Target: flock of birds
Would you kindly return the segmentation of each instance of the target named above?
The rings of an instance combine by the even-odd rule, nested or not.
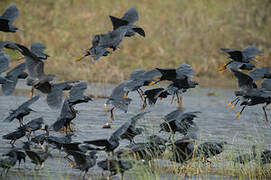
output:
[[[44,53],[46,47],[40,42],[33,43],[30,48],[18,43],[4,40],[0,45],[0,74],[9,69],[10,58],[3,49],[9,49],[17,51],[22,54],[25,61],[8,72],[4,76],[0,76],[0,80],[3,95],[9,96],[15,89],[18,79],[26,79],[27,85],[31,86],[30,99],[22,104],[16,109],[10,111],[10,115],[3,121],[12,122],[15,118],[20,122],[15,131],[2,136],[4,140],[9,140],[12,147],[10,151],[2,155],[0,159],[0,166],[6,174],[17,162],[25,161],[27,156],[37,166],[43,167],[44,163],[48,157],[52,156],[51,152],[53,148],[66,153],[65,158],[69,164],[84,173],[83,179],[89,169],[97,164],[101,169],[110,171],[110,176],[119,173],[123,174],[126,170],[132,169],[134,163],[141,162],[136,160],[143,160],[147,162],[162,157],[167,148],[172,154],[169,160],[181,163],[197,157],[206,160],[221,153],[226,142],[206,142],[196,145],[198,127],[194,120],[201,112],[186,112],[180,107],[163,117],[159,132],[163,131],[169,133],[169,138],[165,139],[157,135],[148,136],[144,142],[135,142],[134,137],[143,133],[144,129],[136,126],[138,120],[142,118],[149,111],[143,111],[148,105],[153,106],[158,101],[171,95],[171,104],[176,97],[178,103],[181,103],[181,95],[188,90],[197,86],[198,82],[192,81],[194,70],[189,64],[182,64],[176,68],[157,68],[147,71],[140,69],[133,71],[130,75],[129,80],[122,82],[115,87],[105,105],[105,110],[111,113],[110,122],[114,120],[113,110],[117,109],[127,112],[132,99],[128,97],[130,92],[137,92],[142,101],[142,112],[134,116],[120,126],[106,139],[86,140],[82,142],[73,142],[72,137],[75,132],[72,127],[72,120],[76,118],[78,111],[75,106],[81,103],[87,103],[93,100],[84,94],[88,84],[82,81],[53,82],[55,75],[44,73],[44,61],[51,56]],[[250,46],[243,50],[221,49],[221,51],[227,54],[231,61],[222,66],[219,71],[230,69],[234,74],[238,81],[239,90],[235,91],[236,98],[228,104],[232,109],[239,104],[242,108],[237,117],[241,115],[245,107],[264,103],[263,109],[266,120],[268,120],[265,108],[271,101],[271,80],[270,67],[256,68],[254,64],[249,63],[259,54],[263,53],[254,46]],[[138,14],[136,8],[132,7],[120,18],[110,16],[114,29],[105,34],[95,35],[92,40],[92,45],[78,61],[90,55],[93,62],[104,56],[111,54],[110,49],[116,50],[124,38],[133,36],[137,33],[144,37],[145,33],[141,27],[133,25],[138,19]],[[61,109],[60,115],[52,125],[45,124],[42,116],[25,123],[23,118],[33,111],[30,107],[41,97],[41,93],[46,95],[46,100],[49,107],[53,109]],[[7,32],[15,32],[20,29],[12,24],[18,16],[18,10],[16,5],[10,5],[0,17],[0,31]],[[253,152],[236,157],[235,161],[242,163],[256,158],[255,146]],[[259,154],[262,164],[271,163],[271,150],[265,150]],[[157,84],[162,81],[170,81],[169,85],[165,88],[154,88],[143,91],[142,87],[147,87]],[[106,151],[107,158],[96,163],[97,157],[99,151]],[[119,148],[122,139],[130,140],[130,144],[124,149]],[[15,146],[16,140],[23,138],[27,139],[20,148]],[[56,136],[50,135],[50,131],[65,132],[65,136]],[[173,137],[177,131],[184,136],[175,141]],[[255,83],[264,78],[260,89]],[[238,70],[254,70],[248,74]],[[42,92],[33,97],[35,89]],[[64,91],[70,92],[68,96],[64,97]],[[46,131],[44,133],[35,134],[39,131]],[[105,128],[111,127],[109,123]],[[135,160],[130,159],[135,156]]]

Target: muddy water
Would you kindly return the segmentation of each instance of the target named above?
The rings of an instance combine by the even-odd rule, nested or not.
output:
[[[195,121],[200,128],[199,137],[201,141],[215,141],[224,140],[234,145],[228,145],[226,149],[230,149],[248,151],[252,144],[260,142],[267,147],[271,144],[270,135],[271,135],[270,124],[264,121],[264,117],[261,106],[249,107],[246,109],[240,119],[234,119],[238,109],[232,111],[224,107],[231,98],[234,90],[208,89],[197,88],[184,94],[183,101],[184,107],[186,111],[200,111],[202,112]],[[128,94],[133,100],[129,108],[128,114],[121,111],[115,111],[115,119],[112,125],[113,129],[104,129],[100,128],[109,120],[109,114],[105,113],[103,108],[106,99],[95,99],[91,102],[75,106],[79,112],[78,116],[73,121],[77,130],[72,141],[79,141],[90,140],[98,138],[106,138],[118,127],[125,121],[140,111],[140,107],[142,103],[137,93]],[[58,179],[62,178],[79,179],[79,171],[70,169],[68,162],[62,158],[64,154],[60,154],[57,150],[52,150],[53,158],[47,160],[44,168],[38,172],[34,170],[34,166],[27,158],[26,168],[20,170],[13,168],[6,179],[38,179]],[[171,104],[169,98],[162,101],[159,100],[155,106],[148,108],[151,112],[138,122],[138,125],[145,127],[149,131],[145,134],[157,133],[160,123],[162,122],[161,117],[176,109],[176,102]],[[49,108],[45,101],[44,95],[35,103],[30,107],[36,111],[25,117],[24,122],[31,120],[38,117],[43,117],[46,123],[50,125],[57,119],[61,110],[53,110]],[[0,96],[0,120],[7,117],[10,109],[16,108],[22,103],[28,99],[28,95],[14,95],[10,96]],[[87,94],[94,94],[104,96],[110,96],[113,85],[106,85],[96,84],[89,87]],[[18,125],[17,119],[10,123],[1,122],[0,133],[0,137],[7,133],[12,132]],[[89,170],[88,176],[97,179],[101,178],[101,170],[96,166]],[[0,153],[8,150],[10,146],[7,141],[0,139]],[[30,89],[21,82],[18,88],[25,89]],[[136,141],[143,141],[144,135],[136,137]],[[20,147],[22,143],[19,139],[15,146]],[[121,146],[127,145],[128,141],[122,141]],[[105,158],[103,153],[99,155],[99,159]],[[62,134],[51,132],[51,134],[62,136]],[[169,175],[162,175],[162,179],[169,177]],[[212,96],[208,96],[209,92],[214,92]],[[167,133],[159,133],[163,136],[167,136]],[[216,179],[218,176],[207,176]],[[174,176],[170,178],[179,178]],[[269,115],[271,112],[267,111]],[[193,179],[196,177],[189,177]]]

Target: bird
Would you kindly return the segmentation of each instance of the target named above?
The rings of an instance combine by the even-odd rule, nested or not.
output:
[[[45,151],[35,151],[31,150],[29,144],[25,144],[28,146],[25,147],[25,151],[27,155],[31,160],[31,162],[37,166],[40,166],[42,169],[44,165],[44,163],[47,159],[47,158],[52,156],[50,152],[48,150],[48,145],[45,146]]]
[[[17,18],[19,15],[18,9],[16,5],[15,4],[11,4],[13,5],[8,6],[1,16],[0,17],[0,31],[7,32],[13,32],[13,33],[17,31],[20,28],[17,28],[17,27],[13,25],[13,23]]]
[[[49,132],[49,127],[47,124],[45,125],[43,130],[47,131],[43,134],[38,135],[32,138],[31,139],[30,141],[40,145],[43,150],[44,148],[43,146],[44,142],[48,142]]]
[[[128,107],[132,100],[132,99],[127,97],[127,96],[129,92],[129,88],[127,88],[131,83],[131,81],[123,81],[114,88],[109,98],[104,105],[105,109],[106,112],[107,110],[107,106],[109,106],[108,111],[110,111],[111,115],[110,117],[110,121],[111,123],[114,119],[113,110],[116,108],[121,110],[125,112],[125,114],[128,110]]]
[[[127,146],[128,150],[128,152],[121,151],[117,151],[116,154],[121,154],[131,156],[136,158],[137,159],[142,160],[149,161],[155,158],[160,158],[158,157],[162,156],[166,149],[165,143],[166,145],[167,140],[164,139],[157,135],[152,135],[148,137],[146,142],[134,143]]]
[[[20,130],[17,130],[13,132],[9,133],[5,135],[3,135],[3,139],[10,140],[11,140],[10,143],[12,146],[13,147],[16,140],[17,140],[25,136],[26,134],[27,133],[23,130],[19,129]]]
[[[36,118],[30,121],[26,124],[18,128],[19,129],[21,129],[30,133],[31,134],[32,132],[35,133],[35,131],[42,129],[42,125],[44,124],[44,119],[41,117],[37,118]]]
[[[155,89],[150,89],[145,91],[143,97],[144,95],[144,102],[142,106],[142,110],[143,108],[144,110],[147,105],[147,101],[150,106],[154,105],[157,101],[158,98],[163,99],[163,98],[167,98],[168,95],[171,95],[163,88],[153,88]]]
[[[85,172],[83,176],[83,179],[85,179],[85,175],[87,174],[88,170],[94,166],[95,166],[97,157],[96,155],[97,151],[90,151],[86,153],[85,153],[78,151],[68,151],[69,154],[73,156],[74,160],[76,165],[75,168],[80,170],[81,172]]]
[[[118,18],[113,16],[109,16],[113,26],[113,30],[114,30],[120,27],[121,26],[128,25],[132,25],[139,19],[137,9],[134,7],[130,7],[132,8],[128,9],[122,17],[123,18]],[[128,31],[125,35],[126,37],[130,37],[135,35],[135,32],[133,31]]]
[[[217,70],[222,71],[230,67],[235,69],[235,70],[239,69],[252,70],[255,66],[254,67],[252,63],[251,65],[250,62],[251,60],[255,60],[255,56],[264,52],[259,50],[258,49],[255,45],[252,45],[242,50],[227,49],[223,48],[220,49],[222,53],[227,53],[229,58],[233,60],[225,64]],[[231,66],[230,64],[231,64],[235,61],[236,61],[241,63],[237,63]],[[237,66],[239,65],[240,67]]]
[[[31,99],[27,101],[20,105],[17,109],[13,110],[12,109],[9,115],[4,121],[5,122],[12,122],[15,118],[19,120],[20,126],[23,126],[23,117],[30,114],[31,111],[35,111],[28,107],[31,105],[39,99],[41,95],[39,94],[37,95]]]
[[[12,94],[13,90],[14,91],[17,84],[18,79],[23,79],[27,78],[28,74],[25,72],[24,72],[26,68],[25,63],[21,63],[14,68],[8,72],[7,73],[5,77],[6,80],[5,83],[2,84],[2,90],[3,94],[7,96],[11,94]]]
[[[17,154],[13,151],[11,151],[9,155],[6,157],[1,158],[0,161],[0,167],[3,169],[1,173],[1,176],[4,174],[2,173],[6,171],[5,175],[6,173],[6,176],[8,172],[10,168],[11,168],[16,165],[17,159]]]
[[[252,151],[253,152],[249,153],[242,154],[238,156],[233,159],[234,163],[237,163],[244,164],[249,162],[257,157],[256,148],[256,147],[254,144],[252,147]]]
[[[182,133],[180,134],[186,135],[190,132],[195,132],[199,130],[199,129],[195,122],[193,120],[198,116],[195,114],[201,113],[198,111],[194,111],[196,112],[183,112],[179,117],[177,112],[175,115],[176,115],[176,118],[173,118],[170,120],[169,121],[165,120],[165,122],[161,123],[160,126],[160,130],[159,132],[163,131],[168,132],[175,134],[177,132]],[[177,111],[172,111],[175,112]]]
[[[52,127],[54,131],[58,131],[62,128],[65,127],[66,134],[67,132],[68,134],[68,130],[73,131],[71,127],[71,121],[75,118],[78,111],[73,108],[72,105],[69,104],[69,102],[68,98],[66,98],[62,106],[60,116],[58,118],[51,126]]]
[[[50,135],[49,137],[48,135],[48,142],[49,144],[54,146],[57,149],[61,150],[63,145],[64,144],[71,143],[73,134],[67,134],[63,137],[59,137]]]
[[[40,42],[35,42],[33,43],[32,43],[30,47],[30,51],[36,55],[39,59],[45,60],[51,56],[42,52],[46,49],[46,46]]]
[[[171,150],[173,153],[171,157],[170,158],[171,161],[175,161],[176,162],[181,163],[185,162],[189,160],[193,157],[193,155],[195,148],[195,141],[197,140],[197,136],[195,132],[191,132],[180,139],[175,141],[173,144],[170,144],[172,149]]]
[[[270,164],[271,162],[271,151],[266,149],[260,153],[260,161],[262,165],[266,164]]]
[[[223,71],[227,69],[232,69],[237,70],[241,69],[242,70],[253,70],[256,66],[254,64],[241,62],[232,60],[232,61],[229,62],[224,64],[223,66],[218,69],[218,71]]]
[[[114,132],[108,139],[102,139],[92,140],[84,141],[84,143],[88,144],[92,144],[92,145],[104,147],[104,151],[107,152],[112,152],[110,153],[114,154],[114,150],[119,146],[119,142],[123,134],[127,133],[128,128],[131,126],[132,122],[132,121],[129,120],[122,125],[115,131]]]
[[[134,116],[130,119],[130,125],[126,131],[126,132],[119,137],[122,139],[126,139],[130,141],[130,143],[134,143],[134,137],[141,134],[142,133],[144,129],[142,128],[136,128],[136,124],[139,119],[143,117],[146,113],[149,113],[147,112],[142,112]]]
[[[4,156],[8,156],[12,157],[14,152],[16,153],[18,164],[18,168],[20,168],[21,161],[23,160],[25,165],[26,155],[26,153],[20,148],[15,148],[10,150],[9,149],[8,153],[2,155]]]
[[[224,141],[218,142],[212,142],[206,141],[208,142],[205,142],[201,144],[199,144],[196,148],[194,155],[196,157],[201,157],[205,159],[215,156],[223,152],[224,148],[224,146],[228,143]]]
[[[78,83],[72,86],[72,88],[70,90],[68,99],[69,105],[73,106],[80,103],[86,103],[90,101],[91,101],[93,100],[89,97],[85,95],[84,94],[84,93],[87,88],[87,82],[81,82],[79,83]]]
[[[10,62],[10,56],[3,51],[3,49],[6,44],[6,42],[0,42],[0,74],[7,70],[8,70]]]
[[[100,161],[97,163],[98,167],[102,168],[105,172],[105,170],[110,171],[110,176],[116,175],[117,173],[121,173],[121,179],[123,179],[124,172],[131,169],[133,166],[131,161],[118,158],[112,157],[108,157],[104,160]]]

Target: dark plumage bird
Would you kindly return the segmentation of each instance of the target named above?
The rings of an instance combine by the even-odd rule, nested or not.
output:
[[[0,74],[5,71],[8,70],[10,62],[10,58],[9,55],[6,54],[3,50],[4,45],[6,45],[6,42],[0,42]]]
[[[134,137],[141,134],[143,132],[143,128],[136,128],[136,124],[138,120],[144,116],[147,112],[143,112],[138,114],[133,117],[128,121],[130,124],[128,128],[125,133],[120,136],[121,139],[126,139],[130,141],[130,143],[133,143],[134,141]]]
[[[49,133],[49,126],[47,125],[45,125],[44,131],[45,129],[46,133],[38,135],[33,138],[31,138],[31,141],[35,143],[41,145],[39,146],[44,147],[42,146],[46,140],[46,142],[48,141]]]
[[[63,145],[64,144],[71,143],[72,139],[73,138],[71,138],[73,134],[67,134],[67,135],[63,137],[59,137],[50,135],[48,138],[48,143],[58,149],[61,150],[61,149]]]
[[[12,149],[7,153],[3,155],[6,156],[12,157],[14,152],[15,152],[17,156],[18,166],[20,168],[21,161],[23,160],[25,165],[26,154],[22,149],[16,148],[14,149]]]
[[[94,166],[95,166],[97,157],[96,155],[97,151],[90,151],[89,153],[85,153],[87,154],[77,151],[69,151],[68,153],[73,156],[74,159],[76,164],[75,168],[80,170],[81,172],[85,172],[83,176],[83,180],[89,169],[90,168]]]
[[[31,160],[31,162],[37,166],[40,166],[42,168],[44,166],[44,162],[46,161],[49,156],[53,156],[48,152],[48,146],[45,146],[45,151],[36,151],[30,150],[30,148],[29,143],[26,147],[25,151],[27,155]]]
[[[166,120],[168,118],[164,118],[166,121],[161,124],[160,125],[160,131],[171,132],[174,134],[177,132],[181,133],[181,134],[185,135],[190,132],[195,132],[199,129],[195,122],[193,120],[198,116],[195,114],[200,113],[199,111],[182,113],[181,115],[179,114],[183,111],[182,110],[172,111],[172,115],[169,121]],[[175,116],[175,117],[173,116],[174,114]]]
[[[226,63],[221,67],[217,70],[219,71],[223,71],[227,69],[233,69],[237,71],[238,69],[245,70],[251,70],[255,68],[256,66],[254,64],[241,62],[237,61],[233,61],[235,60],[231,61],[227,63]]]
[[[260,153],[260,159],[262,164],[270,164],[271,162],[271,151],[269,150],[264,150],[264,151]]]
[[[14,91],[17,84],[18,79],[23,79],[27,78],[28,74],[25,72],[24,72],[26,68],[25,63],[21,63],[23,64],[20,64],[8,72],[7,73],[5,77],[5,78],[7,81],[6,82],[2,84],[2,90],[3,94],[7,96],[8,95],[12,94],[13,90]]]
[[[44,51],[46,48],[46,46],[40,42],[35,42],[31,44],[30,51],[36,55],[39,59],[45,60],[49,57],[50,57],[49,55],[44,53]]]
[[[0,166],[3,170],[2,169],[1,176],[2,176],[4,171],[6,171],[5,175],[6,173],[6,176],[8,172],[10,168],[11,168],[16,165],[17,159],[17,154],[13,151],[6,157],[4,157],[0,159]]]
[[[228,143],[223,141],[221,142],[205,142],[197,146],[195,153],[195,157],[202,157],[206,159],[210,157],[216,156],[217,155],[223,152],[224,148],[224,145]]]
[[[110,111],[111,114],[110,119],[111,123],[114,119],[113,110],[116,108],[121,110],[125,112],[125,114],[128,110],[128,106],[132,100],[133,99],[127,98],[127,96],[129,92],[129,88],[127,88],[131,83],[131,81],[123,81],[125,82],[121,82],[118,86],[114,88],[108,100],[106,101],[105,106],[105,111],[107,111],[107,106],[109,106],[108,111]]]
[[[254,144],[252,147],[252,151],[251,153],[247,153],[240,155],[233,159],[235,160],[232,160],[236,163],[244,164],[247,163],[256,158],[257,154],[255,148],[256,148]]]
[[[7,32],[15,32],[20,28],[17,28],[17,27],[13,25],[13,23],[17,18],[19,15],[18,9],[16,5],[14,4],[12,5],[10,5],[3,13],[0,17],[0,31]]]
[[[197,138],[197,135],[193,132],[191,133],[190,133],[178,140],[173,143],[175,144],[172,144],[172,150],[171,150],[173,153],[171,158],[169,159],[171,160],[179,163],[183,163],[183,162],[187,161],[193,157],[194,148],[195,144],[194,143]]]
[[[23,117],[29,114],[30,114],[31,111],[34,111],[28,107],[31,105],[39,99],[41,95],[39,93],[38,95],[32,98],[32,99],[25,102],[16,109],[15,110],[11,110],[10,114],[9,115],[4,121],[5,122],[12,122],[15,118],[19,120],[21,127],[23,124]]]
[[[91,144],[95,145],[96,146],[100,146],[105,148],[103,149],[107,152],[112,152],[112,155],[114,151],[119,145],[119,141],[124,134],[127,133],[128,128],[131,126],[132,120],[131,122],[130,120],[126,122],[121,126],[107,139],[100,139],[96,140],[84,141],[84,143]]]
[[[155,104],[158,98],[163,99],[163,98],[167,98],[168,95],[171,95],[163,88],[156,88],[154,89],[146,90],[144,93],[144,103],[142,107],[143,109],[147,106],[147,102],[148,100],[148,104],[151,106]]]
[[[138,22],[139,16],[138,18],[138,13],[135,7],[131,7],[133,8],[128,9],[125,13],[122,18],[118,18],[113,16],[109,16],[111,20],[113,27],[114,30],[120,27],[120,26],[129,25],[133,25],[137,20]],[[135,32],[133,31],[128,31],[125,35],[126,37],[130,37],[135,35]]]
[[[121,173],[121,179],[123,179],[124,172],[130,170],[133,166],[132,167],[132,162],[128,160],[121,159],[113,157],[111,158],[108,157],[107,159],[103,160],[98,162],[97,165],[105,171],[105,170],[110,171],[110,176],[116,175],[117,173]]]
[[[138,158],[136,159],[141,159],[149,161],[155,158],[159,158],[165,152],[166,148],[165,143],[168,141],[156,135],[153,135],[148,137],[147,142],[143,143],[136,143],[128,145],[127,148],[129,148],[128,153],[128,155],[133,155],[131,156]],[[125,154],[127,153],[123,153],[120,151],[118,151],[117,154]]]
[[[255,82],[260,81],[258,80],[266,78],[270,79],[271,77],[271,72],[270,74],[271,68],[271,67],[260,67],[262,68],[257,68],[253,71],[249,73],[249,75],[253,80]]]
[[[92,100],[91,98],[85,95],[84,94],[84,93],[87,88],[87,82],[82,82],[78,83],[73,86],[72,87],[69,93],[69,96],[68,101],[71,106],[73,106],[80,103],[86,103]]]
[[[15,142],[15,141],[25,136],[26,134],[27,133],[23,130],[19,130],[21,129],[17,130],[11,133],[9,133],[3,136],[3,139],[10,140],[11,140],[10,143],[13,147]]]
[[[44,121],[42,117],[41,117],[34,119],[30,121],[26,124],[18,128],[19,129],[21,129],[30,133],[34,132],[41,129],[43,124],[44,124]]]
[[[53,131],[58,131],[63,127],[67,128],[66,129],[66,133],[69,131],[67,130],[74,131],[71,128],[71,121],[76,117],[77,111],[69,103],[69,102],[68,98],[66,98],[63,104],[60,115],[56,121],[55,121],[51,127],[55,130]]]

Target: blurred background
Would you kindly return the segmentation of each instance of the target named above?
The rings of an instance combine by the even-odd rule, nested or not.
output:
[[[39,41],[47,46],[46,53],[52,57],[46,61],[45,69],[47,73],[54,73],[58,75],[58,80],[66,80],[71,79],[86,80],[90,82],[115,83],[128,79],[131,72],[136,69],[141,68],[147,70],[157,67],[168,68],[175,68],[182,63],[187,63],[193,66],[195,73],[194,80],[200,81],[200,87],[217,87],[230,88],[236,86],[236,80],[233,81],[232,73],[216,71],[219,67],[228,61],[225,55],[221,54],[219,48],[243,49],[253,44],[265,52],[255,64],[259,66],[266,66],[271,65],[270,59],[271,53],[271,0],[229,0],[225,1],[209,0],[202,1],[176,0],[167,1],[163,0],[120,0],[116,1],[102,0],[48,0],[44,1],[34,0],[17,0],[13,1],[7,0],[0,0],[0,12],[2,13],[7,6],[14,3],[18,6],[19,16],[14,25],[25,30],[14,33],[6,33],[0,32],[0,40],[16,41],[29,47],[31,43]],[[103,57],[93,64],[89,57],[79,62],[74,61],[77,57],[83,55],[84,51],[91,46],[92,35],[109,32],[112,28],[109,15],[120,17],[132,6],[136,7],[139,13],[139,20],[135,24],[141,26],[146,32],[145,39],[138,35],[131,38],[125,38],[121,44],[120,49],[106,57]],[[12,56],[12,65],[19,64],[16,59],[20,54],[10,51],[6,52]]]

